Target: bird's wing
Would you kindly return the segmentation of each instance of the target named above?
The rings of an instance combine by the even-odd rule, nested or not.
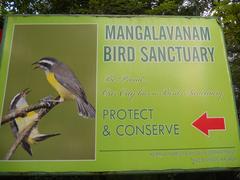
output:
[[[15,138],[17,138],[18,132],[19,131],[18,126],[15,119],[14,120],[10,122],[10,126]]]
[[[28,154],[32,156],[32,152],[31,147],[26,141],[22,141],[22,144],[21,144],[23,148]]]
[[[16,138],[17,138],[19,134],[17,133],[19,133],[19,129],[18,125],[16,121],[17,121],[15,118],[14,120],[10,122],[10,125],[13,133],[15,137]],[[30,146],[26,140],[26,137],[27,139],[29,135],[25,135],[27,136],[23,139],[21,144],[23,148],[28,154],[32,156],[32,151]]]
[[[22,131],[30,122],[27,117],[23,118],[19,117],[17,118],[16,118],[12,121],[10,122],[10,126],[15,137],[15,139],[18,135],[18,133]]]
[[[37,142],[43,141],[51,137],[53,137],[61,134],[59,133],[53,133],[51,134],[38,134],[33,137],[33,140]]]
[[[79,81],[75,75],[66,65],[62,64],[61,64],[59,68],[54,69],[55,78],[61,83],[64,87],[75,95],[81,98],[85,101],[86,101],[86,96],[84,90],[81,86],[80,82]]]

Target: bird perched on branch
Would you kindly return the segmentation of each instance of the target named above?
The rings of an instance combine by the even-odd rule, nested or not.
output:
[[[74,100],[77,102],[78,111],[81,116],[88,118],[94,118],[95,116],[95,110],[93,106],[88,102],[87,97],[82,86],[72,70],[66,65],[63,63],[52,57],[46,57],[42,58],[38,61],[32,64],[37,66],[34,69],[38,68],[43,69],[45,73],[48,81],[58,93],[61,97],[59,101],[62,102],[65,100],[69,99]]]
[[[46,134],[40,134],[38,130],[38,126],[37,125],[32,128],[32,129],[24,138],[21,143],[21,144],[23,148],[28,154],[32,156],[32,152],[31,147],[30,145],[34,144],[34,143],[42,141],[55,136],[60,135],[60,133]],[[13,133],[16,139],[18,137],[19,133],[21,133],[24,129],[25,128],[32,123],[38,118],[38,113],[34,111],[31,111],[30,113],[29,111],[25,117],[20,117],[16,118],[12,121],[10,123],[11,128]],[[26,100],[26,95],[30,92],[29,89],[25,89],[16,95],[12,100],[10,104],[10,110],[12,111],[16,110],[20,110],[29,106]]]

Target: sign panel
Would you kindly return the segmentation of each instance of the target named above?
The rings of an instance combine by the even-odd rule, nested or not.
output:
[[[11,16],[7,19],[1,56],[0,87],[0,107],[2,119],[2,124],[0,130],[0,172],[85,172],[130,171],[185,170],[192,169],[231,168],[240,166],[238,125],[229,71],[225,52],[224,41],[221,29],[216,20],[196,17],[118,16]]]

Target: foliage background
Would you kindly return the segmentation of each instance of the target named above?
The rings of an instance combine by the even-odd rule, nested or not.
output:
[[[0,28],[3,27],[4,15],[11,14],[128,14],[139,15],[143,14],[148,15],[169,15],[192,16],[215,16],[218,18],[219,22],[223,29],[224,33],[228,56],[229,64],[232,76],[234,90],[238,114],[240,114],[240,4],[239,0],[60,0],[62,1],[54,0],[0,0]],[[184,174],[164,174],[160,176],[157,175],[129,176],[134,179],[159,179],[157,178],[166,179],[176,179],[180,178],[189,179],[237,179],[236,173],[232,172],[226,172],[224,173],[206,173]],[[112,179],[127,178],[123,176],[95,176],[94,179]],[[72,179],[79,178],[75,176],[71,176]],[[31,178],[37,178],[36,176]],[[49,178],[53,180],[53,177]]]

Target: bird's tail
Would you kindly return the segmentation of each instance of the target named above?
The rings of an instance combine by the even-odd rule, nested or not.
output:
[[[21,146],[22,144],[23,149],[31,156],[32,156],[32,152],[30,144],[25,141],[22,141]]]
[[[95,118],[95,110],[93,106],[89,103],[86,101],[81,100],[83,99],[77,98],[77,104],[80,117],[81,116],[88,118]]]
[[[59,133],[54,133],[52,134],[40,134],[32,138],[35,142],[38,142],[43,141],[51,137],[53,137],[61,134]]]

